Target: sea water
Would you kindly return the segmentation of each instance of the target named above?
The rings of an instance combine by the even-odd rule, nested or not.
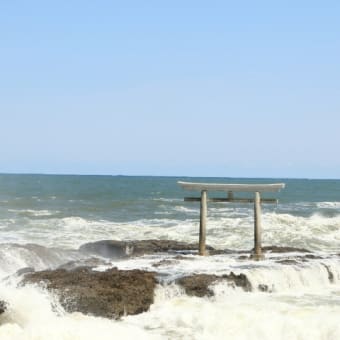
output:
[[[8,302],[8,310],[0,316],[0,339],[93,339],[99,337],[103,339],[130,339],[137,336],[141,339],[340,339],[340,250],[340,180],[203,178],[159,177],[19,175],[0,175],[0,299]],[[198,196],[199,193],[183,191],[177,184],[178,180],[202,182],[237,183],[286,183],[286,188],[279,193],[263,195],[280,199],[278,204],[262,204],[263,245],[287,246],[311,250],[319,259],[288,264],[279,264],[280,259],[288,254],[267,254],[265,261],[256,262],[246,259],[240,260],[238,252],[253,248],[253,209],[252,204],[208,203],[207,243],[217,249],[230,249],[230,254],[205,257],[189,254],[187,260],[177,261],[168,254],[149,255],[112,262],[96,269],[104,270],[113,265],[121,269],[139,268],[156,272],[169,280],[156,288],[155,302],[147,313],[124,317],[119,321],[65,312],[58,302],[57,298],[40,286],[18,286],[15,271],[25,267],[33,267],[37,270],[56,267],[71,260],[79,260],[85,256],[77,250],[82,244],[106,239],[121,240],[168,239],[192,243],[198,241],[199,203],[183,202],[184,196]],[[240,288],[221,283],[213,285],[214,296],[202,298],[187,296],[181,287],[171,282],[176,278],[194,273],[227,274],[245,274],[254,288],[252,292],[245,292]],[[174,261],[158,267],[152,266],[161,260],[170,258]],[[255,287],[268,286],[266,293]],[[221,193],[208,193],[212,197],[221,197]],[[247,197],[251,194],[238,195],[234,196]]]

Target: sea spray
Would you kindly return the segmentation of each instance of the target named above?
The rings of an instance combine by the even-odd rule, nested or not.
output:
[[[294,299],[286,300],[273,294],[257,293],[244,293],[229,294],[216,300],[212,299],[183,296],[173,298],[161,303],[156,303],[151,309],[149,313],[125,318],[137,325],[142,325],[153,330],[153,333],[161,334],[164,339],[202,339],[206,340],[225,339],[242,340],[253,339],[258,340],[263,339],[268,340],[299,339],[320,339],[335,340],[340,338],[340,327],[337,316],[340,311],[340,307],[336,305],[320,304],[299,305],[294,303]]]
[[[156,336],[144,330],[143,325],[134,325],[127,321],[121,322],[113,320],[89,316],[79,313],[66,313],[60,305],[56,296],[37,285],[21,287],[11,286],[6,286],[2,284],[0,287],[0,296],[8,303],[8,309],[4,314],[0,316],[0,339],[9,340],[44,340],[48,339],[59,340],[92,340],[99,337],[105,340],[113,337],[128,340],[132,338],[145,339],[160,339],[160,336]]]

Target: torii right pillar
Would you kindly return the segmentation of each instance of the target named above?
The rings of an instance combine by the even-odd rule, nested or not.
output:
[[[261,233],[262,229],[261,224],[261,201],[260,194],[259,192],[255,192],[254,207],[254,252],[252,256],[253,260],[259,260],[264,259],[264,255],[262,254],[261,239]]]

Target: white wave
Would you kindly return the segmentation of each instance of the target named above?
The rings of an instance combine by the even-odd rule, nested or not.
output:
[[[200,256],[188,255],[179,260],[175,255],[159,254],[117,261],[111,264],[121,269],[131,269],[136,268],[156,271],[163,277],[166,272],[174,278],[195,273],[228,274],[232,271],[236,274],[245,273],[254,289],[251,293],[236,289],[225,282],[220,282],[211,286],[215,294],[214,298],[198,298],[185,295],[183,288],[175,284],[158,285],[155,294],[155,303],[151,306],[150,311],[139,315],[125,317],[120,322],[87,316],[77,313],[70,314],[65,312],[54,297],[40,288],[33,286],[17,288],[0,284],[0,298],[9,303],[9,310],[0,317],[0,339],[21,339],[34,340],[50,338],[55,339],[94,339],[99,333],[102,339],[112,339],[112,335],[124,339],[130,339],[137,336],[141,339],[237,339],[269,339],[273,340],[294,339],[337,340],[340,335],[338,316],[340,312],[340,260],[335,256],[292,265],[281,265],[277,260],[295,257],[299,254],[268,254],[265,261],[238,260],[237,255]],[[256,292],[259,285],[267,285],[271,293]],[[167,259],[165,266],[155,267],[154,263]]]
[[[340,216],[332,217],[327,217],[316,214],[309,217],[294,216],[287,214],[278,214],[268,213],[263,216],[263,224],[264,232],[263,236],[264,240],[267,244],[278,244],[289,245],[297,247],[303,247],[312,250],[318,250],[333,251],[337,250],[340,239]]]
[[[15,212],[28,217],[46,217],[54,215],[57,213],[59,213],[59,211],[43,210],[26,209],[22,210],[18,209],[8,209],[9,212]]]
[[[257,289],[261,286],[266,286],[270,292],[275,292],[280,293],[291,292],[297,294],[309,292],[317,293],[321,295],[328,294],[330,290],[338,289],[340,292],[340,265],[339,261],[333,260],[323,260],[321,261],[316,261],[295,265],[292,264],[279,266],[255,267],[243,271],[249,280],[253,288]]]
[[[311,298],[311,303],[307,306],[296,303],[286,303],[284,298],[274,295],[240,293],[229,295],[223,299],[216,300],[182,296],[163,301],[152,306],[150,312],[133,317],[129,316],[125,319],[137,325],[149,328],[162,335],[164,339],[200,339],[211,340],[222,339],[245,340],[251,339],[278,340],[286,339],[295,340],[307,339],[322,340],[336,340],[340,338],[340,325],[338,321],[340,306],[323,304],[316,298]]]
[[[45,291],[40,288],[32,286],[17,288],[0,285],[0,297],[8,303],[9,308],[4,314],[0,316],[0,339],[9,340],[43,340],[47,339],[56,340],[91,340],[96,339],[100,334],[100,339],[108,340],[113,338],[125,339],[129,340],[133,338],[144,339],[160,339],[160,336],[155,336],[144,330],[142,326],[133,325],[127,321],[122,322],[95,317],[87,316],[80,313],[66,313],[58,303],[56,299]]]
[[[0,278],[13,274],[18,270],[25,267],[31,267],[37,270],[43,270],[49,268],[54,268],[68,261],[81,259],[82,255],[76,252],[56,249],[52,249],[36,244],[27,244],[23,245],[10,243],[8,244],[0,244]]]
[[[268,253],[264,261],[255,262],[251,259],[243,260],[238,259],[239,254],[216,255],[203,257],[195,255],[185,255],[184,259],[177,260],[176,255],[162,254],[150,255],[133,258],[122,261],[113,261],[112,265],[117,267],[122,270],[140,269],[157,272],[165,281],[173,282],[177,278],[197,273],[203,274],[224,275],[228,275],[232,272],[237,275],[244,274],[250,282],[253,291],[261,290],[261,287],[267,287],[267,290],[272,293],[285,293],[312,292],[316,294],[328,294],[334,290],[340,291],[340,260],[337,256],[333,256],[318,254],[321,259],[306,261],[302,261],[298,258],[302,253],[296,253],[274,254]],[[218,296],[234,292],[225,281],[211,287]],[[165,285],[162,289],[169,290],[163,294],[174,295],[170,292],[176,291],[177,287],[170,286]],[[286,260],[296,261],[296,263],[283,264],[279,261]],[[103,271],[109,267],[98,268]]]
[[[266,339],[270,340],[293,339],[338,340],[340,335],[340,327],[337,316],[340,311],[340,268],[339,261],[329,260],[316,261],[300,266],[284,266],[265,261],[261,264],[252,262],[253,266],[246,263],[241,271],[246,273],[254,287],[260,284],[266,284],[272,288],[272,293],[244,292],[239,288],[235,289],[224,281],[211,286],[215,294],[214,298],[199,298],[186,296],[181,289],[171,285],[159,286],[156,296],[155,304],[151,306],[150,312],[136,316],[130,316],[125,319],[138,325],[153,329],[154,333],[161,334],[164,338],[185,339],[243,339]],[[334,281],[330,282],[325,264],[329,267],[334,276]],[[213,272],[222,272],[222,267],[219,271],[209,265],[209,269]]]
[[[182,212],[192,214],[194,213],[195,214],[199,213],[199,209],[197,208],[190,208],[182,206],[177,206],[172,209],[178,212]]]
[[[183,202],[183,199],[175,198],[170,199],[168,198],[154,198],[151,200],[155,201],[168,202],[172,203],[175,202]]]
[[[155,290],[155,296],[154,298],[156,303],[161,303],[169,300],[175,298],[184,296],[185,294],[184,288],[174,283],[170,283],[172,284],[164,285],[157,285],[156,289]]]
[[[63,218],[35,219],[29,220],[25,226],[18,225],[18,220],[1,220],[1,229],[0,242],[34,243],[60,247],[77,248],[83,243],[106,239],[126,240],[143,239],[168,239],[194,243],[198,242],[199,222],[199,215],[190,210],[186,220],[167,218],[148,218],[127,222],[117,222],[105,220],[91,220],[76,216]],[[306,217],[268,211],[264,211],[262,216],[263,234],[262,241],[264,245],[282,245],[305,248],[316,251],[337,251],[340,240],[340,216],[327,217],[317,214]],[[207,244],[220,249],[251,249],[253,245],[253,213],[245,210],[238,210],[234,212],[227,210],[220,213],[216,211],[208,211],[207,234]]]
[[[320,208],[324,208],[339,209],[340,207],[340,202],[320,202],[316,203],[317,207]]]

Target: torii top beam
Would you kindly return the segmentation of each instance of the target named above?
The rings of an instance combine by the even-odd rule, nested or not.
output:
[[[178,181],[178,183],[183,189],[200,191],[204,190],[209,191],[242,192],[277,192],[285,187],[285,183],[263,184],[234,184],[212,183],[200,183],[184,182]]]

